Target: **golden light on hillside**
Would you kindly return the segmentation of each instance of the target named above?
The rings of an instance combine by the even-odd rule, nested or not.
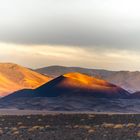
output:
[[[104,86],[109,87],[113,86],[113,85],[108,83],[107,81],[95,78],[96,77],[90,77],[90,76],[79,73],[74,73],[76,72],[72,73],[69,73],[64,75],[64,77],[66,77],[77,80],[85,84],[92,85]]]
[[[33,71],[18,65],[9,63],[0,63],[0,96],[4,96],[9,94],[15,91],[23,89],[32,89],[36,88],[52,79],[48,77],[35,72],[36,71]]]

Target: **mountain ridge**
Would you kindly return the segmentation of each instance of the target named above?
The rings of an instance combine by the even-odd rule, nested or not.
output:
[[[101,79],[98,79],[94,77],[90,77],[90,76],[79,73],[67,73],[69,74],[62,75],[54,79],[35,89],[31,90],[25,90],[25,93],[24,90],[16,92],[8,96],[8,98],[19,97],[21,96],[24,97],[29,95],[29,97],[59,97],[68,96],[66,97],[73,96],[77,97],[79,96],[86,97],[105,98],[127,98],[129,94],[127,91],[115,85]],[[6,96],[5,98],[7,98]]]
[[[103,79],[108,81],[109,82],[119,86],[132,93],[135,92],[140,91],[140,72],[138,71],[112,71],[100,69],[91,69],[78,67],[74,67],[56,66],[49,66],[47,67],[36,69],[37,72],[44,74],[49,75],[55,78],[56,77],[57,77],[66,73],[73,72],[78,72],[86,74],[90,76],[94,76],[94,77]]]

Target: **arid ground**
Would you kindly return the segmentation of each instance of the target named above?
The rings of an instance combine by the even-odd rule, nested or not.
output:
[[[0,118],[0,140],[139,140],[140,138],[140,115],[138,114],[133,115],[131,114],[93,114],[85,113],[87,114],[60,113],[48,113],[50,114],[38,115],[1,115]]]

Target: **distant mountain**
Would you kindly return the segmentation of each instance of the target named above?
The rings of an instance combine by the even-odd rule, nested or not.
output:
[[[13,92],[21,89],[28,88],[32,89],[36,88],[49,81],[51,78],[38,73],[34,71],[18,65],[17,64],[7,63],[0,63],[0,96],[4,96],[9,94]]]
[[[42,73],[46,75],[48,75],[55,78],[61,75],[63,75],[67,73],[73,72],[77,72],[85,74],[92,76],[94,76],[98,78],[107,77],[114,74],[116,72],[114,71],[101,70],[97,69],[91,69],[76,67],[72,67],[56,66],[50,66],[46,67],[34,70],[40,73]]]
[[[92,69],[82,68],[76,67],[72,67],[56,66],[48,66],[50,67],[41,68],[36,70],[37,72],[48,75],[53,77],[57,77],[66,73],[73,72],[78,72],[92,76],[106,80],[109,82],[119,86],[130,92],[133,92],[140,91],[140,72],[138,71],[134,72],[124,71],[110,71],[106,70]]]
[[[86,75],[79,73],[69,73],[58,77],[43,85],[39,87],[34,90],[22,90],[5,97],[5,99],[10,99],[18,97],[18,98],[21,97],[69,97],[74,96],[75,98],[80,97],[85,97],[104,98],[128,98],[129,94],[128,92],[121,88],[115,85],[111,84],[106,81],[99,79]]]

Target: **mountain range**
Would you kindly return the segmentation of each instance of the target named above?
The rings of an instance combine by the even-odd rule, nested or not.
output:
[[[80,96],[85,97],[104,98],[127,98],[129,95],[129,93],[125,90],[104,80],[95,78],[90,76],[79,73],[67,73],[69,74],[62,75],[33,90],[21,90],[10,95],[4,98],[10,98],[10,99],[14,97],[14,98],[21,97],[57,97],[68,96],[66,97],[73,96],[75,97]]]
[[[0,99],[0,108],[8,108],[31,109],[37,109],[41,110],[44,109],[50,111],[97,111],[102,112],[106,111],[107,112],[111,111],[116,112],[130,112],[128,111],[136,112],[140,112],[140,92],[136,92],[132,94],[128,91],[124,89],[116,84],[106,81],[107,77],[113,77],[113,74],[116,78],[119,72],[102,70],[95,70],[79,68],[72,68],[65,71],[65,67],[54,67],[44,68],[49,70],[49,72],[43,72],[39,70],[35,70],[41,73],[35,72],[36,71],[14,64],[8,63],[0,64],[0,85],[1,93],[4,97]],[[120,72],[125,74],[124,75],[127,76],[129,72]],[[135,72],[129,75],[133,76]],[[126,81],[128,77],[123,80]],[[55,70],[50,70],[52,68]],[[58,74],[65,73],[61,75]]]
[[[48,75],[55,78],[66,73],[73,72],[77,72],[89,75],[90,76],[94,76],[94,77],[103,79],[109,82],[119,86],[132,93],[135,92],[140,91],[140,72],[138,71],[131,72],[129,71],[113,71],[98,69],[90,69],[77,67],[73,67],[55,66],[47,66],[49,67],[45,67],[38,69],[36,69],[36,71],[43,74]]]

